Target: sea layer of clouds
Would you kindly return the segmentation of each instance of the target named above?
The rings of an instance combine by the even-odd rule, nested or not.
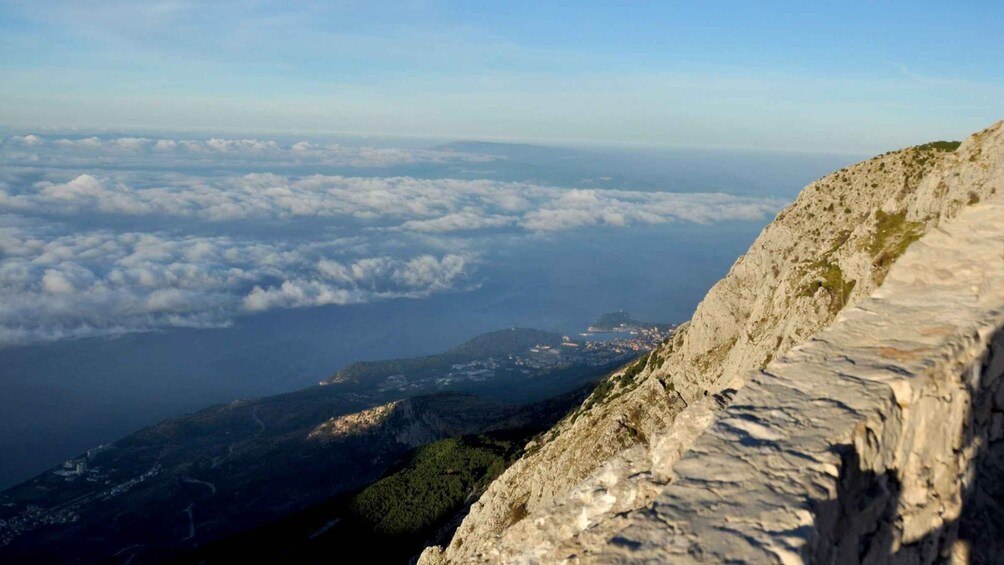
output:
[[[221,236],[189,236],[166,233],[116,232],[104,229],[67,231],[67,227],[0,215],[0,302],[0,344],[176,327],[216,327],[229,325],[237,314],[280,308],[354,304],[400,297],[423,298],[434,292],[464,288],[471,285],[468,274],[476,258],[463,254],[355,257],[353,239],[316,242],[279,242]]]
[[[478,266],[491,259],[489,242],[504,238],[537,238],[546,244],[548,233],[591,228],[613,229],[678,222],[704,223],[763,219],[781,207],[778,201],[713,193],[681,193],[563,188],[529,183],[402,176],[350,176],[296,172],[300,152],[316,159],[361,159],[370,166],[416,157],[428,162],[479,157],[409,150],[374,150],[370,153],[296,142],[285,146],[270,141],[213,139],[194,141],[136,138],[46,138],[30,135],[6,138],[0,146],[0,163],[9,163],[0,177],[0,345],[178,327],[216,327],[229,325],[240,316],[272,309],[354,304],[398,298],[424,298],[436,293],[461,291],[479,286]],[[182,154],[228,165],[213,171],[180,167],[150,169],[150,158],[161,151],[169,164]],[[240,171],[238,164],[267,154],[284,173]]]
[[[595,225],[625,226],[633,223],[696,222],[758,219],[777,208],[777,201],[715,193],[681,193],[559,188],[522,183],[475,180],[357,177],[315,175],[296,177],[259,173],[213,179],[173,174],[141,189],[134,184],[135,175],[81,174],[67,180],[41,180],[19,186],[9,181],[0,186],[0,210],[71,217],[86,214],[173,217],[212,222],[247,220],[285,221],[300,218],[327,218],[416,232],[437,233],[512,227],[528,231],[555,231]]]

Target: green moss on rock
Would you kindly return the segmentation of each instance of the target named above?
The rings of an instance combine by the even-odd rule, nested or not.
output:
[[[911,244],[922,236],[924,231],[924,223],[906,220],[906,210],[890,214],[878,209],[875,214],[876,221],[874,231],[871,239],[868,243],[867,249],[873,259],[873,265],[877,267],[876,276],[876,282],[880,283],[884,278],[885,271],[902,255]]]

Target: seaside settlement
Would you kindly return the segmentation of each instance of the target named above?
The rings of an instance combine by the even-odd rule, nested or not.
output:
[[[433,387],[441,388],[465,382],[478,382],[518,374],[528,377],[546,378],[549,371],[575,366],[599,367],[628,361],[655,348],[658,344],[671,337],[677,325],[625,325],[607,329],[598,329],[594,327],[574,337],[564,336],[560,345],[538,344],[529,348],[525,353],[501,356],[489,356],[462,363],[452,364],[447,372],[429,376],[419,376],[403,373],[390,376],[380,384],[379,390],[403,392]]]

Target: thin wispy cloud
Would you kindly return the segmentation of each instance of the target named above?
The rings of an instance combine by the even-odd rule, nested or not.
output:
[[[1002,84],[996,26],[1003,9],[991,4],[919,7],[904,21],[902,6],[886,3],[847,6],[733,5],[726,9],[714,3],[647,3],[625,11],[615,4],[559,1],[500,9],[485,3],[469,3],[462,9],[443,2],[218,2],[71,0],[36,2],[14,0],[0,4],[0,69],[0,124],[29,128],[44,126],[120,129],[124,130],[176,128],[292,133],[302,131],[665,146],[693,146],[865,153],[963,135],[1000,118]]]
[[[206,139],[155,139],[140,137],[101,138],[95,136],[74,138],[56,137],[51,138],[34,134],[24,134],[0,139],[0,162],[13,165],[18,164],[60,166],[74,165],[155,166],[162,168],[189,168],[207,165],[303,166],[307,165],[367,168],[419,163],[486,162],[495,159],[490,156],[441,150],[406,149],[343,145],[305,141],[283,144],[271,140],[214,138]]]

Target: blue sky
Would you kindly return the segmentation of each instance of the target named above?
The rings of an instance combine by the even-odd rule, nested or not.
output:
[[[142,2],[54,1],[0,1],[0,125],[16,129],[61,128],[276,133],[339,133],[513,140],[576,144],[725,147],[819,151],[874,152],[937,138],[959,138],[1004,116],[1004,44],[999,35],[1004,6],[996,2],[869,2],[865,3],[717,2],[370,2],[146,1]]]

